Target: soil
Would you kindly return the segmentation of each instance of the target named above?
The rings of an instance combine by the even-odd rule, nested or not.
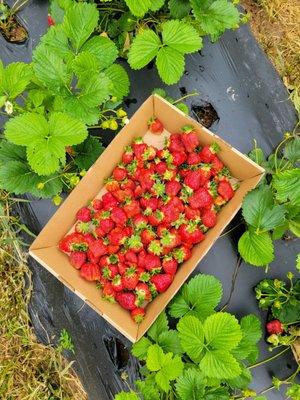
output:
[[[15,43],[21,43],[25,42],[28,37],[28,33],[26,29],[23,27],[15,16],[11,16],[5,21],[1,21],[0,24],[0,32],[8,42]]]

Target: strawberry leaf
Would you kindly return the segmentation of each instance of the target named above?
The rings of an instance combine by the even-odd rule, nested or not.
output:
[[[72,68],[76,75],[82,80],[87,80],[91,77],[89,76],[94,76],[99,72],[100,68],[100,64],[96,57],[90,53],[85,51],[80,53],[73,59],[72,64]]]
[[[204,347],[204,332],[202,323],[195,317],[191,316],[186,316],[179,320],[177,325],[177,329],[179,333],[179,337],[181,342],[181,346],[191,359],[196,361],[199,360],[202,351]]]
[[[189,14],[191,10],[191,6],[190,3],[185,0],[170,0],[168,6],[169,4],[169,7],[170,13],[173,18],[181,19],[185,17]]]
[[[162,8],[165,2],[165,0],[152,0],[151,3],[150,10],[154,12],[155,12]]]
[[[238,250],[244,260],[250,264],[257,266],[264,266],[268,264],[273,261],[274,257],[274,246],[269,233],[265,232],[265,233],[256,234],[253,230],[248,230],[240,237],[238,244]]]
[[[145,66],[155,58],[159,50],[161,43],[160,39],[156,33],[153,30],[147,29],[136,36],[129,51],[128,57],[128,61],[132,69],[137,70],[141,69]]]
[[[31,80],[32,76],[32,72],[31,65],[20,62],[10,63],[5,69],[2,62],[0,59],[0,95],[4,94],[10,100],[14,99],[24,91],[29,84]]]
[[[144,337],[143,336],[140,340],[133,344],[132,349],[132,354],[136,357],[141,360],[146,360],[147,356],[148,349],[152,344],[152,343],[148,338]]]
[[[164,47],[159,50],[156,61],[156,64],[160,78],[167,84],[171,85],[177,83],[180,79],[184,71],[185,62],[183,54],[169,47]]]
[[[155,344],[148,348],[147,354],[147,358],[146,362],[147,368],[151,371],[159,371],[162,367],[166,357],[163,351],[160,347],[159,345]]]
[[[129,91],[130,83],[129,78],[127,73],[123,67],[117,64],[113,64],[105,70],[105,74],[110,80],[112,84],[112,87],[110,91],[111,96],[116,96],[117,100],[121,100],[126,96],[128,95]]]
[[[241,365],[242,370],[240,375],[227,381],[228,384],[233,388],[243,389],[247,389],[252,380],[252,376],[250,370],[242,366]]]
[[[293,163],[297,163],[295,162],[300,161],[300,138],[298,137],[297,137],[292,140],[288,142],[284,149],[284,157],[291,161]]]
[[[175,354],[182,354],[182,349],[178,335],[177,331],[173,330],[169,330],[162,332],[159,336],[157,342],[164,351],[165,352],[171,352]]]
[[[167,353],[165,356],[162,367],[157,373],[155,376],[155,380],[157,384],[163,391],[168,392],[169,392],[170,388],[171,388],[170,383],[170,381],[173,381],[181,375],[183,369],[183,365],[184,365],[181,359],[178,355],[173,356],[172,358],[172,353]]]
[[[257,347],[256,345],[262,336],[261,324],[259,319],[254,315],[249,315],[242,318],[240,322],[241,327],[243,335],[241,340],[236,348],[231,352],[237,359],[241,360],[248,359],[249,355],[256,351]]]
[[[177,20],[170,20],[172,21],[165,22],[162,26],[162,35],[163,43],[171,48],[180,52],[184,54],[191,53],[199,50],[202,46],[202,40],[197,32],[190,24]]]
[[[276,199],[281,202],[290,201],[290,204],[300,206],[300,184],[299,186],[300,178],[300,169],[296,167],[295,169],[287,170],[286,171],[277,173],[273,177],[272,185],[276,192]]]
[[[1,140],[0,145],[0,164],[4,165],[5,164],[11,161],[17,161],[26,162],[26,148],[21,146],[16,145],[5,140]]]
[[[137,17],[142,17],[148,12],[151,7],[152,0],[142,0],[144,1],[136,0],[125,0],[125,2],[128,7],[133,15]]]
[[[177,379],[176,386],[176,390],[179,395],[181,400],[197,400],[201,397],[205,398],[204,397],[206,382],[206,380],[201,371],[194,368],[190,368],[185,370],[181,376]]]
[[[165,312],[162,312],[150,328],[147,333],[150,338],[155,341],[158,342],[160,334],[166,331],[168,331],[168,320],[166,315]]]
[[[81,51],[87,52],[96,57],[99,63],[100,69],[104,69],[108,67],[114,63],[117,58],[118,54],[118,49],[113,41],[106,37],[98,36],[94,36],[87,41],[82,47]]]
[[[239,364],[236,360],[231,353],[223,350],[214,350],[206,352],[206,353],[200,362],[200,369],[204,372],[207,377],[222,379],[231,379],[237,377],[241,372],[241,368]]]
[[[133,392],[127,393],[129,392],[121,392],[116,395],[114,399],[117,400],[139,400],[139,397]]]
[[[74,147],[75,152],[78,154],[74,157],[74,161],[78,168],[82,170],[88,170],[94,163],[105,149],[102,144],[96,137],[88,136],[86,140],[82,143]]]
[[[75,56],[69,44],[68,38],[63,28],[64,27],[60,25],[56,25],[58,26],[53,26],[47,31],[45,35],[43,35],[37,48],[39,49],[41,47],[48,49],[52,53],[56,55],[65,60],[70,60]]]

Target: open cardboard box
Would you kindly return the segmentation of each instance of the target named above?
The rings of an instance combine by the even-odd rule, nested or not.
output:
[[[264,170],[230,145],[157,95],[151,95],[111,143],[60,207],[35,240],[30,248],[30,254],[64,284],[81,298],[129,339],[134,342],[140,339],[173,297],[188,277],[218,238],[221,233],[240,208],[245,194],[256,186],[264,174]],[[148,305],[145,319],[139,326],[132,321],[129,312],[123,309],[117,304],[111,304],[101,299],[101,293],[94,283],[87,282],[80,277],[78,271],[71,266],[66,255],[59,251],[57,245],[59,241],[74,225],[76,212],[90,200],[103,193],[103,180],[111,174],[116,164],[120,162],[124,147],[132,142],[135,137],[144,136],[145,143],[154,144],[159,148],[163,148],[164,138],[171,132],[179,132],[181,127],[187,124],[193,124],[199,134],[201,144],[206,145],[216,141],[221,146],[220,158],[230,170],[233,177],[239,181],[240,185],[233,198],[222,209],[218,215],[218,221],[215,227],[209,230],[204,241],[194,247],[191,258],[180,267],[169,289]],[[153,135],[148,131],[147,122],[153,115],[159,118],[165,126],[165,132],[160,136]]]

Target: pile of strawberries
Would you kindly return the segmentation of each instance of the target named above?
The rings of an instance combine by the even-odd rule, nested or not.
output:
[[[172,282],[179,264],[190,258],[192,247],[205,239],[205,232],[217,223],[217,211],[234,196],[234,189],[231,184],[229,171],[218,157],[219,146],[215,143],[209,146],[201,147],[198,135],[192,126],[184,126],[181,133],[171,134],[167,140],[164,149],[160,150],[143,142],[142,138],[136,138],[131,146],[126,147],[122,157],[122,161],[113,171],[112,176],[105,181],[106,193],[99,199],[92,200],[89,205],[80,209],[77,213],[77,220],[74,232],[64,237],[59,244],[59,249],[68,254],[71,265],[79,270],[81,277],[89,281],[96,281],[102,287],[102,297],[111,302],[117,301],[122,307],[130,311],[132,318],[139,324],[145,315],[145,306],[160,293],[165,292]],[[153,118],[149,124],[151,132],[161,134],[164,128],[158,119]]]

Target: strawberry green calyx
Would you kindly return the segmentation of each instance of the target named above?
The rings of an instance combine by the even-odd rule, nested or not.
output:
[[[141,137],[137,137],[134,139],[134,143],[137,144],[143,144],[144,142],[143,138]]]
[[[218,186],[216,181],[212,180],[213,181],[210,181],[209,185],[208,190],[212,197],[215,198],[218,196],[218,192],[217,190]]]
[[[99,225],[99,220],[95,218],[94,217],[91,221],[91,222],[94,227],[98,227]]]
[[[109,279],[111,278],[111,272],[110,270],[107,266],[102,269],[102,274],[104,278]]]
[[[148,147],[144,152],[142,158],[146,161],[151,158],[152,158],[152,160],[155,155],[155,151],[153,147]]]
[[[215,154],[219,152],[220,152],[221,149],[218,143],[214,142],[210,145],[210,147],[209,148],[213,154]]]
[[[136,160],[133,160],[132,162],[126,165],[126,168],[129,174],[132,175],[136,172],[138,165]]]
[[[152,214],[152,209],[149,207],[148,207],[144,210],[143,214],[146,216],[148,216]]]
[[[151,276],[150,273],[146,272],[144,272],[140,274],[139,279],[140,281],[145,283],[149,282]]]
[[[181,130],[181,131],[185,133],[189,133],[194,131],[194,126],[192,125],[186,125],[182,127]]]
[[[154,212],[156,218],[161,222],[164,218],[164,213],[162,211],[158,210],[156,210],[155,213]]]
[[[156,181],[152,187],[152,189],[158,198],[159,197],[160,197],[164,195],[165,193],[165,186],[160,180],[156,180]]]
[[[72,252],[73,251],[80,251],[84,252],[88,250],[89,247],[87,243],[85,242],[81,242],[83,243],[75,243],[71,244],[70,248]]]
[[[113,295],[105,294],[104,295],[103,293],[102,298],[112,304],[116,303],[116,301]]]
[[[182,213],[178,216],[180,217],[170,225],[174,226],[177,229],[183,224],[187,223],[187,221],[184,213]]]
[[[127,145],[124,149],[124,152],[129,154],[133,154],[133,149],[131,145]]]
[[[181,191],[180,199],[184,202],[188,202],[190,196],[194,193],[193,189],[186,185],[183,185]]]
[[[139,249],[143,247],[143,245],[141,241],[141,237],[139,235],[135,234],[134,234],[128,238],[127,239],[125,243],[128,248],[133,249]]]
[[[136,272],[136,268],[135,266],[131,266],[127,268],[125,274],[126,277],[130,277],[134,275]]]
[[[182,263],[184,260],[185,254],[183,249],[179,248],[178,248],[174,250],[173,255],[175,259],[178,263]]]
[[[111,244],[110,243],[108,238],[106,237],[105,237],[102,239],[104,244],[107,245]]]
[[[158,292],[156,289],[155,285],[151,282],[149,282],[149,289],[152,296],[152,298],[153,300],[156,296],[157,298]]]
[[[175,237],[175,235],[167,231],[163,236],[160,241],[162,245],[162,246],[167,247],[173,244]]]
[[[237,182],[231,182],[232,189],[235,191],[240,187],[240,183],[236,181]]]
[[[162,254],[162,247],[159,241],[158,240],[154,240],[149,244],[148,249],[148,251],[154,254],[154,255],[158,255],[158,256]]]
[[[163,175],[163,179],[169,181],[172,179],[173,179],[174,175],[172,171],[168,170],[166,171],[165,171]]]
[[[223,167],[218,173],[217,175],[219,178],[224,177],[230,177],[231,175],[229,169],[227,167]]]
[[[79,232],[84,233],[85,233],[89,232],[90,226],[91,225],[87,222],[79,222],[76,224],[76,228]]]
[[[109,256],[109,260],[111,264],[115,264],[118,263],[119,259],[117,255],[115,254],[113,254]]]

